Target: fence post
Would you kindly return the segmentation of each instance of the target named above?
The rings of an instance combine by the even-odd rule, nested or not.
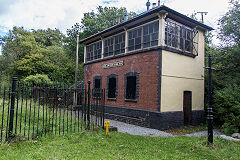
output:
[[[87,106],[88,104],[87,113],[87,129],[90,129],[90,107],[91,103],[90,105],[91,100],[90,102],[91,96],[91,89],[90,85],[91,83],[92,82],[88,81],[88,92],[87,93],[88,97],[88,101],[87,104],[88,102]]]
[[[9,132],[9,138],[13,137],[13,125],[14,111],[15,103],[16,87],[16,83],[18,79],[16,78],[18,77],[13,77],[12,80],[12,86],[11,101],[10,114],[9,129],[8,134]],[[16,125],[15,127],[17,127]]]

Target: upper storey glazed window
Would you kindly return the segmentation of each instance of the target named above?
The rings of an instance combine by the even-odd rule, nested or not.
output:
[[[145,48],[153,46],[157,46],[158,44],[158,38],[159,28],[159,24],[160,23],[157,22],[153,23],[143,26],[143,48]]]
[[[138,28],[131,31],[129,31],[128,36],[128,51],[130,51],[134,50],[141,49],[142,39],[142,27],[140,28]]]
[[[114,40],[115,39],[114,43],[115,42],[114,50],[114,54],[117,55],[118,54],[125,53],[125,33],[122,33],[122,34],[115,36]]]
[[[91,44],[87,46],[86,47],[86,61],[90,61],[92,60],[99,59],[101,58],[102,50],[102,42],[100,42],[102,41]]]
[[[128,51],[131,51],[140,49],[150,47],[159,45],[158,44],[159,24],[158,20],[157,22],[152,23],[139,27],[128,32]]]
[[[195,38],[198,32],[195,30],[186,26],[176,22],[170,19],[167,19],[165,23],[165,42],[166,46],[167,46],[178,49],[184,52],[187,52],[192,54],[197,52],[197,41],[196,43]]]
[[[125,33],[124,33],[117,35],[109,38],[105,40],[104,41],[104,57],[112,56],[113,55],[117,55],[123,53],[125,53]]]

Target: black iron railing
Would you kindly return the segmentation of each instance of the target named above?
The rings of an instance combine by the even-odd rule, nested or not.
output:
[[[3,142],[12,138],[18,136],[24,139],[32,139],[40,136],[49,134],[60,135],[77,132],[88,129],[93,129],[97,127],[104,127],[104,110],[105,90],[101,89],[97,91],[91,91],[90,83],[83,89],[77,89],[61,87],[43,87],[31,85],[30,86],[19,83],[17,79],[13,77],[12,88],[0,88],[0,142]],[[91,92],[99,92],[98,97],[93,98]]]

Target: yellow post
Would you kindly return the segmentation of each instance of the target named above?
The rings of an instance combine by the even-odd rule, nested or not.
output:
[[[109,129],[108,127],[110,126],[110,121],[106,121],[105,123],[104,121],[104,125],[106,128],[106,135],[108,135]]]

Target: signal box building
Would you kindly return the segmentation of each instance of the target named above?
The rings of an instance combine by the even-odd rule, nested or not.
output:
[[[143,125],[151,128],[164,129],[180,126],[186,124],[196,125],[204,121],[204,34],[212,28],[192,19],[165,6],[159,6],[145,12],[133,18],[120,23],[100,32],[80,41],[84,46],[84,82],[86,86],[89,80],[92,88],[106,88],[105,110],[107,117],[116,119],[139,125]]]

